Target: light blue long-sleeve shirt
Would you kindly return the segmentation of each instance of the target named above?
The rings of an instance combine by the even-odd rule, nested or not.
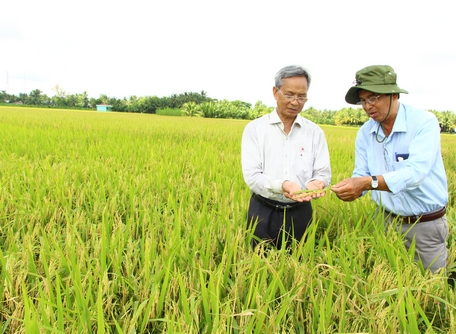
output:
[[[447,205],[448,197],[447,179],[442,157],[440,143],[440,130],[438,120],[431,112],[401,104],[390,136],[380,143],[385,138],[381,126],[378,132],[378,142],[376,136],[379,123],[371,119],[362,126],[358,132],[356,140],[356,148],[355,167],[352,177],[372,175],[382,175],[391,192],[381,191],[372,191],[372,197],[375,202],[390,212],[405,216],[418,215],[435,210]]]
[[[319,126],[299,115],[296,118],[288,135],[284,131],[284,125],[276,110],[270,113],[252,121],[246,125],[242,138],[242,168],[244,179],[252,192],[268,198],[283,202],[294,202],[282,195],[282,183],[286,180],[292,181],[300,185],[304,190],[308,182],[315,179],[322,180],[326,186],[330,183],[331,173],[329,153],[325,136],[323,131]]]

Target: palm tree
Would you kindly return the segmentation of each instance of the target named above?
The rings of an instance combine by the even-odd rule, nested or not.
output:
[[[183,113],[184,114],[191,117],[194,116],[201,116],[201,109],[199,105],[198,105],[194,102],[186,102],[188,103],[184,103],[181,109]]]

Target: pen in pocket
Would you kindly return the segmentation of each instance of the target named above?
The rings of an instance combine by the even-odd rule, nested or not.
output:
[[[409,155],[408,153],[396,153],[395,151],[395,158],[396,162],[400,162],[408,159]]]

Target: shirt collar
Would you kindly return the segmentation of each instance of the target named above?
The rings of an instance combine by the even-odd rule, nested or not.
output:
[[[272,124],[282,123],[282,121],[279,116],[276,108],[273,112],[270,113],[269,119],[269,123]],[[297,116],[294,121],[293,124],[299,124],[302,128],[303,124],[303,117],[298,117],[301,115],[297,115]]]
[[[405,132],[407,131],[406,114],[404,106],[403,106],[400,102],[398,112],[396,116],[395,122],[393,128],[392,132]]]
[[[407,132],[406,114],[404,106],[400,103],[399,102],[399,107],[393,127],[392,132]],[[377,131],[379,123],[374,121],[373,120],[372,125],[370,131],[371,133],[375,133]]]

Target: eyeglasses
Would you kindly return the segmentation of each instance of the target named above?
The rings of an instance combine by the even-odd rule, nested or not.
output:
[[[304,96],[298,97],[296,97],[292,95],[285,95],[277,86],[278,91],[281,93],[285,100],[289,102],[294,102],[292,101],[296,100],[300,103],[304,103],[309,99],[306,97],[302,97]]]
[[[377,96],[372,96],[367,99],[368,100],[363,100],[358,102],[357,105],[365,105],[367,102],[370,105],[374,105],[378,102],[378,98],[384,94],[381,94]]]

